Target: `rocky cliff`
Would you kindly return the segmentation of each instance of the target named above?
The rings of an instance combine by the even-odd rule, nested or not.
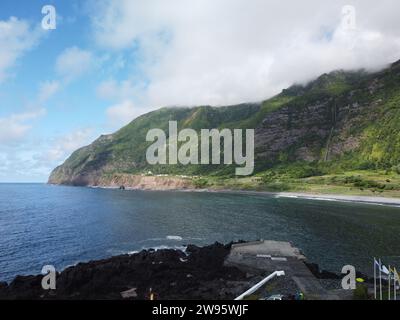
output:
[[[74,152],[64,164],[54,170],[49,179],[49,183],[77,185],[115,185],[126,183],[133,185],[175,184],[191,187],[187,182],[146,180],[138,177],[149,171],[156,175],[166,174],[173,175],[207,175],[228,176],[233,174],[235,167],[211,165],[207,166],[172,166],[149,166],[145,160],[146,150],[150,144],[145,141],[146,134],[149,129],[158,128],[168,131],[168,121],[177,120],[179,129],[192,128],[196,130],[216,128],[255,128],[256,173],[278,166],[282,167],[295,163],[326,164],[327,168],[339,165],[343,168],[353,169],[368,168],[388,168],[399,165],[400,156],[400,61],[385,69],[371,74],[364,71],[345,72],[337,71],[322,76],[306,85],[295,85],[276,96],[260,103],[215,108],[207,106],[192,108],[164,108],[139,117],[114,134],[101,137],[92,144]]]

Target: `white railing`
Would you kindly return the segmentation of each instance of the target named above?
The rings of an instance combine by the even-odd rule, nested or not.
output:
[[[245,292],[236,298],[234,299],[237,300],[242,300],[247,296],[253,293],[259,289],[264,285],[275,277],[285,276],[285,272],[283,271],[276,271],[261,281]]]

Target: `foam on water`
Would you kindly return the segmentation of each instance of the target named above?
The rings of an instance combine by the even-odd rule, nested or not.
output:
[[[182,241],[183,239],[182,237],[178,236],[171,235],[166,237],[167,240]]]

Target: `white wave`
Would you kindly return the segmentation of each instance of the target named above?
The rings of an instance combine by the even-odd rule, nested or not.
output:
[[[149,249],[156,251],[161,250],[165,250],[169,249],[181,251],[185,252],[187,248],[186,246],[175,246],[159,245],[161,246],[149,247],[151,248],[145,247],[141,248],[144,250],[151,250]]]
[[[335,202],[348,202],[346,201],[340,200],[332,198],[324,198],[308,197],[304,197],[301,199],[312,200],[326,201]]]
[[[170,235],[166,237],[167,240],[182,241],[183,239],[182,237],[173,235]]]
[[[147,242],[158,241],[163,241],[166,239],[164,238],[150,238],[148,239],[140,240],[139,243]]]
[[[300,198],[298,196],[294,196],[288,195],[287,196],[281,195],[274,195],[274,198],[292,198],[296,199]]]

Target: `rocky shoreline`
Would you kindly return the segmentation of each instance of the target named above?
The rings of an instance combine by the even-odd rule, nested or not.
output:
[[[115,174],[111,175],[87,176],[81,177],[77,177],[72,180],[69,180],[65,178],[50,176],[48,184],[55,185],[65,185],[89,187],[112,188],[119,188],[122,186],[127,189],[140,190],[149,190],[158,191],[195,189],[195,186],[192,180],[188,177],[168,176],[164,176],[125,174]]]
[[[102,178],[79,186],[92,188],[113,189],[148,191],[162,191],[185,192],[199,192],[220,193],[265,196],[272,196],[280,198],[290,198],[325,201],[332,201],[354,203],[374,205],[400,206],[400,198],[377,196],[361,196],[353,195],[331,194],[299,192],[277,192],[233,189],[213,188],[202,189],[196,187],[190,178],[178,177],[141,176],[124,174],[126,175],[116,175],[112,181]],[[53,185],[70,185],[49,180],[48,184]]]
[[[67,268],[56,276],[56,290],[44,291],[41,286],[43,275],[29,276],[18,276],[9,284],[0,282],[0,300],[26,299],[31,300],[77,300],[100,299],[118,300],[122,299],[141,300],[148,300],[150,291],[154,294],[156,299],[165,300],[232,300],[265,277],[265,274],[250,273],[231,266],[227,266],[223,263],[230,252],[232,244],[225,245],[218,243],[206,247],[188,246],[185,252],[171,249],[155,250],[146,250],[130,255],[121,255],[102,260],[83,263]],[[317,279],[340,279],[339,275],[329,272],[319,270],[318,265],[305,263]]]
[[[122,292],[128,292],[129,299],[143,300],[148,299],[150,288],[155,294],[156,298],[165,300],[184,299],[232,299],[248,286],[249,279],[245,273],[236,268],[224,266],[224,259],[229,253],[230,245],[216,244],[200,248],[192,245],[188,246],[186,252],[171,249],[159,250],[144,250],[136,254],[116,256],[111,258],[87,263],[82,263],[66,269],[57,275],[56,290],[44,291],[41,286],[43,275],[31,276],[18,276],[9,284],[0,282],[0,299],[34,299],[72,299],[76,300],[95,299],[123,299]]]

